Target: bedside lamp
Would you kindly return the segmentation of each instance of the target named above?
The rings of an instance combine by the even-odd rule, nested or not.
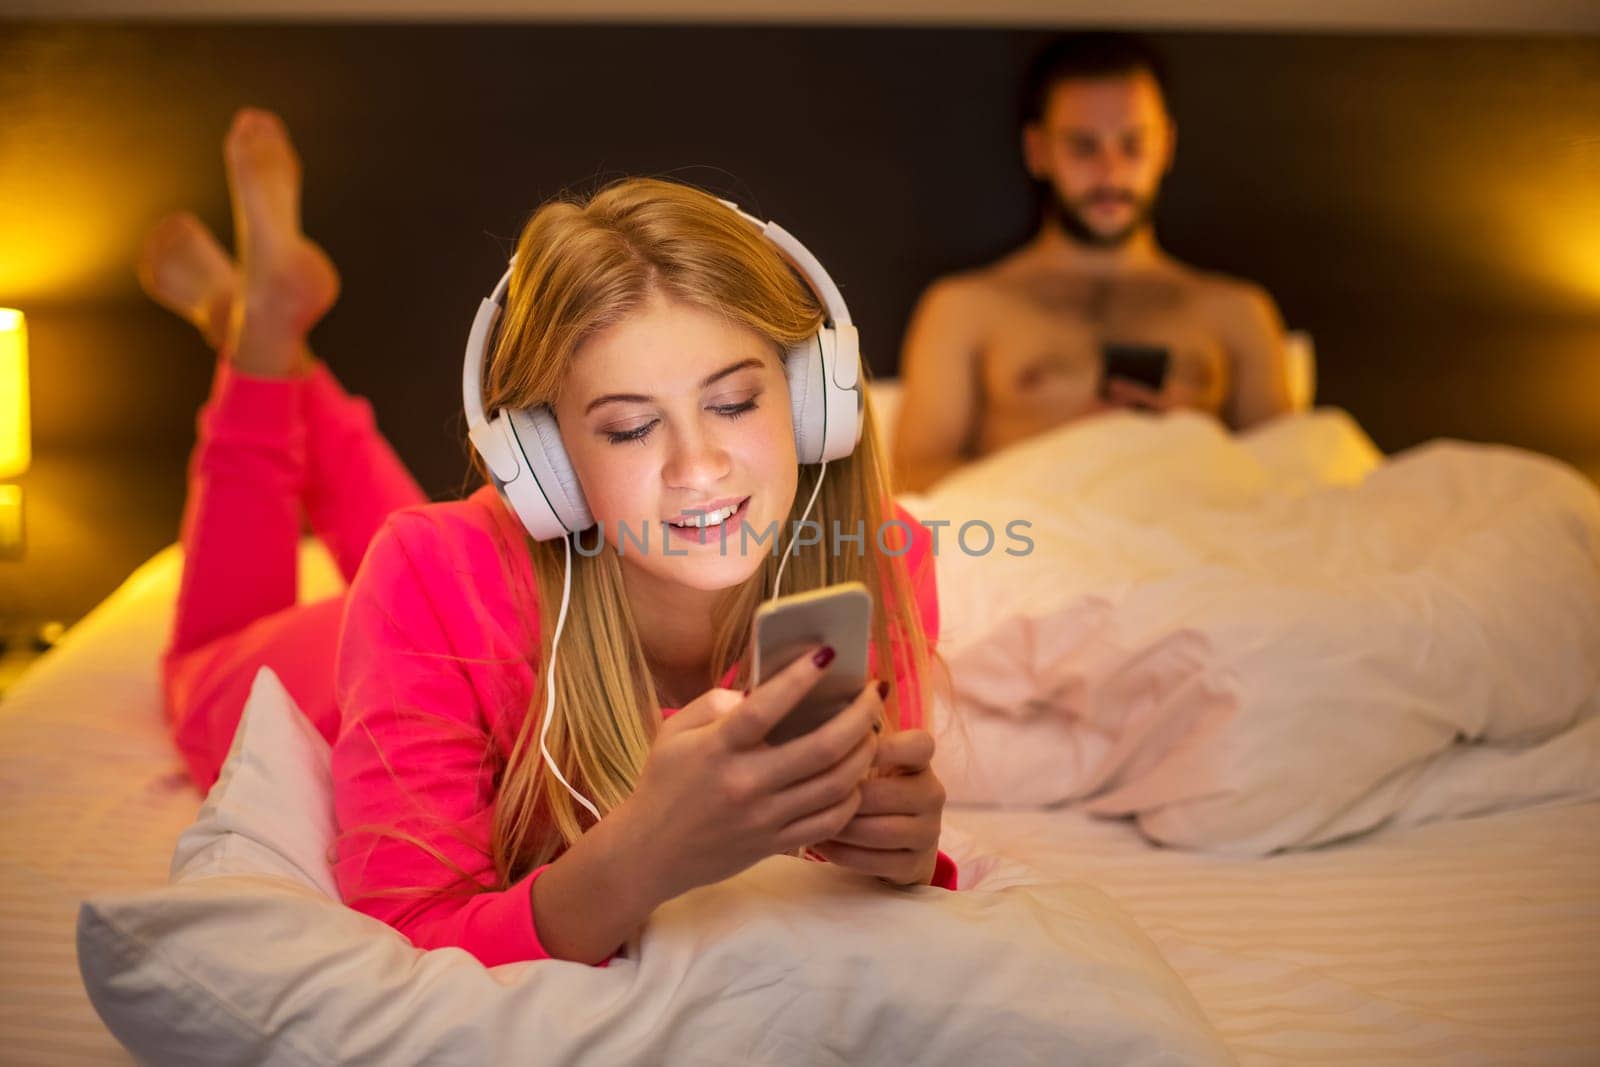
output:
[[[27,470],[31,459],[26,323],[22,312],[0,307],[0,483],[16,478]],[[0,556],[14,559],[21,555],[23,540],[22,487],[12,484],[0,484]]]

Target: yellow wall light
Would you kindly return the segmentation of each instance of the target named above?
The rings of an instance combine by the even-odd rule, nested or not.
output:
[[[24,473],[30,464],[31,454],[26,322],[22,312],[0,307],[0,479],[12,478]]]

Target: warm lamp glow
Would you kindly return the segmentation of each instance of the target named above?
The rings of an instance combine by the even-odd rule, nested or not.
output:
[[[27,469],[31,458],[29,413],[26,323],[21,311],[0,307],[0,479],[16,477]]]

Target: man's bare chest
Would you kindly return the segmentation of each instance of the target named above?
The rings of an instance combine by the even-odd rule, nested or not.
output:
[[[1011,285],[997,293],[983,344],[981,377],[990,400],[1007,406],[1049,402],[1052,395],[1065,391],[1079,397],[1098,386],[1102,367],[1102,352],[1108,343],[1165,349],[1170,359],[1170,377],[1196,392],[1211,393],[1221,384],[1226,355],[1213,326],[1194,300],[1191,288],[1173,281],[1155,280],[1116,281],[1101,279],[1046,277]]]

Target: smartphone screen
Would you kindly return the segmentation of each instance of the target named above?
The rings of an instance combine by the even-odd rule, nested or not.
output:
[[[868,646],[873,600],[861,582],[850,582],[771,600],[759,608],[754,619],[753,648],[753,677],[758,685],[819,644],[831,645],[837,653],[811,691],[768,733],[767,743],[776,745],[808,733],[838,713],[860,694],[867,681]]]
[[[1137,383],[1158,391],[1162,388],[1170,368],[1170,353],[1167,347],[1149,345],[1106,343],[1102,345],[1103,370],[1100,391],[1103,398],[1107,395],[1107,385],[1112,378],[1119,378]]]

